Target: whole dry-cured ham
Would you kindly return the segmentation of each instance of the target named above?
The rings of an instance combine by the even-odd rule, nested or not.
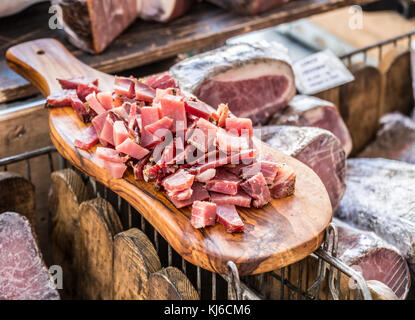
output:
[[[273,114],[283,109],[295,94],[294,74],[285,48],[277,43],[242,43],[228,45],[186,59],[173,66],[170,70],[171,75],[177,82],[180,88],[195,95],[201,100],[215,107],[222,103],[228,104],[230,111],[238,117],[250,118],[254,125],[266,123]]]
[[[227,232],[242,232],[244,228],[243,221],[239,216],[236,207],[262,207],[267,205],[273,197],[278,199],[294,195],[296,175],[292,168],[285,164],[276,162],[271,159],[261,159],[253,139],[254,130],[251,119],[234,117],[226,104],[220,104],[215,112],[206,104],[190,94],[175,87],[162,89],[152,87],[143,80],[115,76],[113,92],[102,92],[97,81],[93,79],[60,79],[62,89],[58,100],[55,94],[48,97],[46,106],[51,108],[71,105],[72,98],[80,99],[79,94],[85,95],[85,91],[77,88],[93,88],[82,105],[89,118],[81,117],[82,121],[87,122],[91,118],[92,125],[88,124],[80,137],[76,137],[75,146],[80,149],[93,151],[96,156],[93,161],[98,165],[105,168],[115,179],[122,178],[130,166],[136,179],[152,183],[157,190],[163,191],[177,209],[193,205],[191,222],[196,229],[214,225],[216,221],[224,225]],[[99,141],[100,145],[92,149]]]
[[[352,152],[352,140],[349,132],[342,118],[336,108],[335,105],[330,102],[315,97],[303,95],[296,95],[289,103],[286,109],[274,115],[269,124],[282,125],[305,126],[316,127],[330,131],[339,139],[345,151],[347,156]]]
[[[207,1],[226,9],[228,9],[242,14],[246,14],[253,15],[261,13],[278,6],[290,0],[207,0]]]
[[[406,261],[397,248],[389,244],[383,240],[374,233],[357,229],[335,218],[334,222],[337,227],[339,236],[338,249],[338,257],[357,271],[361,272],[366,281],[373,280],[379,281],[390,287],[399,299],[405,299],[409,291],[411,284],[411,277],[408,266]]]
[[[361,229],[373,232],[387,242],[395,246],[406,259],[412,271],[415,272],[415,209],[414,205],[415,185],[415,165],[399,161],[383,159],[363,159],[347,159],[347,177],[346,181],[347,187],[343,198],[335,214],[339,218]]]
[[[38,248],[34,234],[27,219],[19,214],[10,212],[0,213],[0,300],[56,300],[60,299],[58,291],[54,288],[52,280],[48,270],[42,259],[41,254]]]
[[[312,168],[320,178],[324,184],[329,195],[333,209],[335,210],[343,196],[346,187],[345,180],[346,172],[345,153],[339,141],[331,132],[319,128],[307,127],[283,126],[266,126],[261,128],[261,137],[263,141],[269,144],[273,147],[297,159]],[[283,189],[281,185],[273,191],[278,194]]]
[[[377,133],[375,141],[368,145],[359,155],[359,157],[366,158],[385,158],[387,159],[404,161],[415,164],[415,121],[409,117],[403,115],[399,113],[394,113],[383,116],[380,120],[380,125],[381,127]]]

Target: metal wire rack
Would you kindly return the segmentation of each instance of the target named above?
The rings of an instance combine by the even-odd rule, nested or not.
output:
[[[372,299],[365,281],[361,275],[336,258],[337,244],[337,232],[335,227],[332,223],[327,230],[325,240],[322,246],[309,257],[297,263],[272,272],[251,276],[239,277],[238,270],[232,261],[228,261],[228,273],[220,275],[203,269],[184,260],[163,238],[151,224],[123,199],[110,190],[68,164],[66,160],[59,156],[58,167],[54,164],[53,155],[58,151],[52,146],[43,148],[1,159],[0,160],[0,170],[7,171],[9,166],[19,163],[25,163],[27,179],[32,180],[31,161],[40,156],[47,156],[50,173],[57,169],[62,169],[70,167],[79,172],[85,181],[92,184],[95,197],[101,197],[110,202],[118,213],[124,229],[136,227],[145,233],[153,244],[158,254],[163,267],[172,266],[179,268],[187,276],[198,292],[201,299],[217,300],[230,299],[234,300],[285,299],[313,300],[320,299]],[[355,284],[342,293],[341,283],[341,277],[353,280]]]

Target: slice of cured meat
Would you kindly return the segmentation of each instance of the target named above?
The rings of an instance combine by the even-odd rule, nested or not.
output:
[[[366,158],[384,158],[394,160],[400,160],[415,164],[415,121],[399,113],[394,113],[383,116],[380,120],[381,127],[377,133],[376,140],[368,146],[367,146],[365,150],[359,154],[359,157]]]
[[[331,132],[319,128],[287,126],[266,126],[261,129],[261,137],[263,141],[269,144],[276,149],[299,160],[310,167],[320,178],[325,186],[330,198],[333,209],[336,209],[344,193],[346,187],[345,182],[346,168],[345,161],[345,153],[339,141]]]
[[[251,44],[243,43],[229,45],[183,60],[170,69],[171,74],[178,82],[180,88],[195,95],[201,100],[215,107],[222,103],[227,103],[232,113],[238,117],[251,118],[254,125],[266,123],[272,115],[285,107],[295,94],[294,74],[284,47],[276,43],[261,44],[255,43]]]
[[[210,192],[211,200],[213,202],[219,205],[233,205],[238,206],[245,207],[249,208],[251,206],[251,202],[252,198],[246,193],[242,190],[238,190],[240,191],[235,195],[229,195],[221,193],[214,192]]]
[[[261,171],[254,176],[246,180],[245,182],[241,183],[241,187],[249,196],[253,198],[252,205],[257,208],[267,205],[271,198],[270,190],[269,190],[265,179]]]
[[[75,147],[85,150],[89,149],[98,143],[99,139],[96,131],[94,127],[92,125],[85,129],[84,129],[80,137],[74,141],[74,142]]]
[[[204,201],[209,199],[209,195],[208,191],[204,188],[203,184],[198,182],[194,182],[192,186],[192,191],[193,189],[192,195],[190,198],[182,201],[173,199],[174,198],[169,198],[172,202],[176,208],[182,208],[192,204],[196,201]]]
[[[236,176],[222,168],[218,168],[216,171],[216,174],[214,178],[209,180],[206,184],[206,188],[208,191],[212,191],[224,194],[232,195],[236,195],[238,193],[241,180]]]
[[[137,13],[137,0],[54,0],[53,3],[59,5],[62,10],[62,25],[71,43],[83,50],[93,53],[100,53],[123,31],[136,19]]]
[[[203,228],[207,226],[214,226],[216,222],[216,204],[214,203],[203,201],[195,201],[192,206],[191,219],[191,223],[193,227],[198,228]]]
[[[130,138],[127,138],[120,144],[116,146],[117,153],[118,152],[120,152],[128,155],[134,158],[139,160],[145,157],[149,152],[149,150],[141,146]]]
[[[372,231],[384,240],[397,247],[402,254],[407,259],[410,269],[415,272],[415,209],[414,203],[415,185],[415,165],[393,160],[381,159],[348,159],[347,164],[347,186],[345,194],[336,213],[337,217],[361,229]]]
[[[0,300],[56,300],[60,299],[58,291],[54,287],[48,270],[42,259],[41,254],[38,248],[33,232],[27,219],[17,213],[5,212],[0,215]]]
[[[177,192],[185,190],[190,188],[192,185],[194,181],[194,175],[190,174],[183,169],[181,169],[174,174],[164,179],[162,184],[164,188],[168,191],[173,192]]]
[[[238,213],[234,205],[217,205],[217,211],[216,209],[217,217],[217,222],[218,222],[224,226],[227,232],[232,233],[243,232],[244,228],[244,226],[243,222]]]
[[[186,13],[191,6],[194,0],[142,0],[137,2],[138,6],[138,13],[140,17],[145,20],[152,20],[160,22],[167,22],[181,16]]]
[[[269,186],[270,192],[272,197],[278,199],[284,198],[293,195],[295,191],[296,175],[293,169],[289,166],[285,164],[281,164],[277,163],[278,170],[273,182]]]
[[[261,13],[278,6],[290,0],[207,0],[207,1],[226,9],[228,9],[241,14],[250,15],[255,15]]]
[[[366,281],[373,280],[379,281],[390,287],[399,299],[405,299],[409,291],[411,282],[411,277],[407,263],[405,259],[395,247],[387,243],[372,232],[369,232],[357,229],[337,219],[333,220],[338,229],[339,240],[338,245],[338,257],[348,265],[360,272]]]
[[[315,97],[303,95],[296,95],[289,103],[287,108],[280,112],[274,115],[269,124],[282,125],[305,126],[316,127],[330,131],[339,139],[345,151],[347,156],[352,152],[352,140],[349,132],[342,118],[336,108],[335,105],[330,102]]]

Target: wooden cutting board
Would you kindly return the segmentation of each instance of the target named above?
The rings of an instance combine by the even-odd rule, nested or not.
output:
[[[86,125],[79,120],[71,107],[50,109],[49,120],[51,138],[58,151],[75,166],[121,196],[145,217],[181,256],[193,264],[217,273],[226,273],[226,263],[231,260],[236,264],[241,275],[263,273],[291,264],[307,256],[317,249],[323,241],[325,230],[332,217],[332,211],[328,195],[322,182],[312,170],[300,162],[256,140],[257,147],[260,151],[270,155],[277,161],[284,162],[293,167],[297,175],[297,181],[295,195],[287,198],[278,200],[274,199],[262,209],[238,209],[245,224],[245,232],[238,234],[228,234],[222,225],[198,230],[193,228],[190,223],[191,208],[177,209],[162,192],[155,191],[153,184],[134,180],[132,172],[128,171],[123,179],[113,179],[107,171],[94,163],[95,148],[89,151],[80,150],[74,147],[74,142]],[[113,77],[93,69],[74,58],[58,41],[51,39],[41,39],[14,46],[8,50],[6,56],[9,66],[31,82],[46,96],[61,88],[55,78],[67,78],[85,76],[98,78],[101,90],[113,90]]]

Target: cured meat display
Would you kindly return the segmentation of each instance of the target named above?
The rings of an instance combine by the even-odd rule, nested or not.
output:
[[[86,51],[93,53],[100,53],[123,31],[137,18],[137,0],[54,0],[53,3],[59,5],[62,10],[62,24],[65,32],[72,43],[76,46]]]
[[[338,139],[329,131],[317,128],[307,127],[283,126],[266,126],[261,128],[261,136],[262,140],[280,151],[297,159],[312,168],[320,178],[324,184],[329,195],[333,209],[336,209],[346,189],[345,178],[346,173],[345,166],[345,153]]]
[[[352,140],[349,132],[342,118],[336,108],[335,105],[330,102],[312,96],[300,95],[296,95],[289,103],[288,107],[281,112],[274,115],[269,124],[282,125],[305,126],[316,127],[330,131],[339,139],[345,151],[347,156],[352,152]]]
[[[139,16],[141,19],[163,22],[168,22],[186,13],[192,4],[193,0],[89,0],[52,0],[53,4],[59,5],[62,10],[62,23],[64,30],[72,44],[86,51],[93,53],[100,53]]]
[[[372,232],[363,231],[352,227],[337,219],[333,220],[338,229],[339,234],[338,251],[338,257],[348,265],[361,272],[365,280],[377,280],[389,286],[399,299],[405,299],[410,288],[411,281],[411,277],[407,263],[405,259],[395,247],[387,243]]]
[[[60,299],[58,291],[54,287],[49,273],[43,261],[30,225],[26,218],[16,213],[6,212],[0,214],[0,300],[56,300]]]
[[[383,116],[380,120],[380,125],[381,127],[377,133],[376,140],[364,149],[358,156],[362,158],[384,158],[394,160],[400,160],[415,164],[415,121],[410,118],[399,113],[394,113]]]
[[[191,6],[194,0],[142,0],[137,2],[137,8],[139,17],[145,20],[150,20],[162,22],[167,22],[172,20],[186,13]]]
[[[207,1],[226,9],[230,9],[231,10],[242,14],[246,14],[253,15],[261,13],[278,6],[285,2],[287,2],[290,0],[207,0]]]
[[[278,199],[294,195],[296,176],[292,168],[285,164],[276,162],[272,159],[262,159],[254,144],[252,120],[245,118],[237,118],[232,116],[226,104],[219,104],[217,112],[211,112],[210,107],[193,96],[176,88],[157,88],[171,82],[163,74],[161,82],[155,78],[140,80],[134,78],[114,77],[114,92],[101,92],[95,79],[73,79],[59,80],[63,90],[48,97],[46,104],[49,108],[62,107],[66,104],[73,107],[80,120],[86,123],[92,122],[75,141],[75,146],[80,149],[94,151],[96,164],[104,168],[115,178],[122,178],[127,169],[131,166],[135,179],[153,183],[155,189],[165,191],[167,198],[179,209],[193,204],[191,223],[196,228],[211,226],[218,222],[224,225],[227,232],[242,232],[244,228],[235,206],[260,208],[268,204],[273,196]],[[85,101],[75,105],[71,103],[74,99],[81,100]],[[92,149],[100,141],[100,146]],[[85,94],[85,88],[90,88]]]
[[[412,271],[415,272],[415,209],[414,205],[415,183],[415,165],[393,160],[381,159],[348,159],[347,164],[347,189],[336,213],[337,217],[362,229],[373,232],[384,240],[396,247],[406,259]]]
[[[294,80],[294,74],[285,48],[277,43],[256,43],[250,44],[246,43],[227,45],[220,48],[191,57],[180,62],[170,69],[171,76],[177,81],[180,88],[195,95],[201,100],[213,106],[223,103],[228,104],[230,111],[238,117],[250,118],[254,125],[266,123],[275,113],[283,109],[294,96],[296,91]]]

